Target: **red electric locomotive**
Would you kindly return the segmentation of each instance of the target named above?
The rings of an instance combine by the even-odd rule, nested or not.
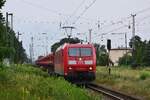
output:
[[[64,44],[63,46],[59,47],[56,51],[54,55],[54,69],[55,73],[63,76],[68,79],[73,80],[80,79],[85,80],[89,80],[91,81],[95,79],[96,65],[96,54],[94,46],[91,44]]]

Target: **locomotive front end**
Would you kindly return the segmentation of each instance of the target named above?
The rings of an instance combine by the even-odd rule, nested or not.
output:
[[[91,81],[95,79],[96,65],[96,56],[94,47],[90,45],[81,45],[77,46],[72,46],[68,47],[68,53],[67,62],[68,60],[67,65],[67,78],[74,80],[89,80]]]

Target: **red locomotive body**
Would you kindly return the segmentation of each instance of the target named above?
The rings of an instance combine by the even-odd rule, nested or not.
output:
[[[66,78],[73,79],[93,80],[95,79],[96,65],[96,55],[94,46],[91,44],[64,44],[64,45],[58,48],[55,53],[54,58],[54,70],[56,74],[62,75]]]

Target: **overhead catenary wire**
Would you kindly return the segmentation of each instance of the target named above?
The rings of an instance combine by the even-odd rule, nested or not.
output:
[[[128,26],[126,25],[124,25],[120,27],[109,31],[107,32],[103,32],[105,33],[99,34],[98,35],[91,37],[94,38],[98,38],[98,36],[110,34],[111,33],[117,31],[126,27]]]
[[[131,18],[131,16],[127,16],[129,17],[126,17],[121,20],[108,25],[106,25],[100,28],[106,28],[119,24],[124,22],[122,21],[124,21]],[[138,11],[135,13],[136,15],[144,13],[150,10],[150,7],[143,9],[139,11]],[[149,17],[150,16],[147,16],[142,19]]]
[[[150,10],[150,7],[143,9],[137,12],[136,11],[136,15],[141,14]]]
[[[70,16],[72,15],[64,13],[54,10],[50,9],[39,4],[36,4],[26,0],[18,0],[16,1],[21,1],[21,2],[29,5],[33,7],[35,7],[39,9],[43,9],[43,10],[48,12],[53,13],[59,16]],[[92,19],[84,17],[80,17],[82,19],[86,20],[97,21],[94,19]],[[71,16],[73,17],[78,18],[78,16]]]
[[[74,16],[80,8],[85,2],[87,0],[83,0],[79,5],[79,7],[78,5],[76,9],[75,9],[71,15],[72,16]]]
[[[43,9],[47,9],[47,10],[60,15],[64,15],[64,14],[58,12],[45,7],[38,5],[37,4],[38,9],[39,7]],[[140,14],[150,10],[150,6],[149,8],[147,8],[137,12],[137,14]],[[119,22],[118,20],[117,22],[111,25],[111,24],[107,26],[107,25],[101,28],[105,28],[113,26],[120,23]],[[82,17],[82,13],[81,16],[78,17],[77,21]],[[29,3],[28,1],[29,4],[33,6],[34,3]],[[95,1],[97,0],[94,0],[93,3],[92,2],[91,6],[94,2]],[[69,16],[67,15],[65,13],[65,16]],[[21,0],[24,1],[26,2],[26,0]],[[131,17],[127,17],[127,19],[129,18]],[[34,7],[36,5],[35,3]],[[90,7],[90,6],[89,5],[89,7]],[[83,14],[84,14],[84,13],[83,12]],[[120,22],[121,22],[121,21],[120,20]]]
[[[70,16],[69,20],[71,21],[71,20],[76,14],[81,7],[85,2],[87,0],[82,0],[81,2],[73,12]],[[67,21],[66,20],[66,22],[67,22]]]
[[[65,16],[69,16],[67,14],[64,14],[64,13],[63,14],[54,10],[48,8],[38,4],[36,4],[25,0],[21,0],[24,3],[28,4],[28,5],[36,7],[36,8],[43,9],[52,13],[54,13],[58,15],[65,15]],[[20,0],[19,0],[20,1]]]
[[[128,27],[128,25],[124,25],[120,27],[115,29],[108,32],[105,33],[108,33],[112,32],[118,30],[119,30],[125,27]],[[143,17],[138,21],[136,22],[138,23],[144,21],[146,19],[150,18],[150,15]],[[130,24],[132,24],[131,22]],[[118,20],[118,22],[119,22],[119,21]]]
[[[50,9],[46,7],[42,6],[38,4],[33,3],[25,0],[21,0],[22,1],[25,3],[38,8],[43,9],[52,13],[54,13],[60,16],[71,16],[68,14],[60,13],[60,12]],[[76,22],[77,21],[81,18],[86,20],[97,21],[96,19],[92,19],[81,17],[83,16],[77,16],[79,17],[75,16],[77,18]],[[140,14],[145,12],[149,10],[150,10],[150,7],[147,8],[142,10],[141,10],[137,12],[136,13],[136,14]],[[108,28],[106,27],[110,27],[117,24],[118,23],[120,22],[118,21],[116,22],[114,23],[116,24],[112,24],[104,26],[104,27]],[[130,18],[131,16],[129,18],[129,16],[123,19],[124,20]],[[93,4],[96,0],[95,0],[91,3],[91,7]],[[82,0],[82,2],[83,2],[83,1]],[[84,13],[83,12],[83,14],[84,14]],[[81,15],[82,15],[82,14],[81,13]],[[121,20],[120,19],[120,21],[121,21]],[[103,28],[103,27],[102,26],[102,28]],[[20,1],[20,0],[19,0],[19,1]]]
[[[25,19],[17,16],[16,15],[14,20],[19,23],[33,23],[46,24],[58,24],[60,22],[56,21],[49,21],[45,20],[41,21],[33,19],[29,19],[27,18]]]
[[[146,12],[150,10],[150,7],[143,9],[137,12],[136,11],[136,15],[138,15]],[[114,23],[109,25],[106,25],[103,27],[101,29],[110,27],[120,23],[123,23],[123,21],[118,21]],[[120,27],[105,33],[105,34],[109,34],[110,33],[121,29],[125,27],[127,27],[127,25],[123,25],[125,26]],[[150,17],[150,15],[149,15],[147,16],[146,16],[139,20],[141,20],[142,21]],[[127,17],[123,20],[125,20],[131,18],[131,16]],[[100,34],[97,35],[93,37],[93,38],[98,36],[98,35],[102,35]]]
[[[90,5],[86,7],[83,11],[77,18],[73,23],[73,24],[77,24],[76,23],[84,14],[86,11],[98,0],[94,0]]]
[[[46,21],[39,21],[39,22],[35,20],[36,21],[30,20],[22,20],[23,23],[46,23]],[[124,28],[128,26],[127,25],[123,25],[122,27],[117,28],[105,33],[106,34],[110,34],[108,33],[113,32]],[[137,21],[137,23],[141,22],[148,18],[150,18],[150,15],[149,15],[147,16],[146,16],[141,19],[139,20],[141,21]],[[93,37],[94,38],[101,35],[101,34],[97,35]],[[53,23],[54,25],[54,22],[47,21],[50,23]],[[19,22],[20,22],[20,21],[19,20]],[[119,22],[119,21],[118,20],[118,22]],[[132,24],[132,23],[131,22],[131,24]],[[55,31],[55,33],[56,33],[56,32]]]

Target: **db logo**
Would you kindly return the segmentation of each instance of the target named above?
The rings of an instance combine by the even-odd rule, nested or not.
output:
[[[82,61],[78,61],[78,64],[84,64],[84,62]]]

